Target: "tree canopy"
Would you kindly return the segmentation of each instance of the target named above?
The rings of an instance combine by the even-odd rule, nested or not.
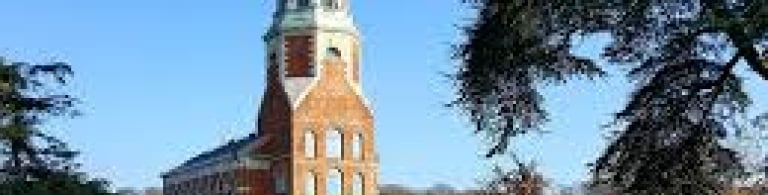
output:
[[[476,132],[490,138],[493,147],[488,152],[488,157],[505,153],[513,137],[542,130],[548,118],[542,103],[545,99],[540,92],[540,87],[565,83],[577,77],[594,79],[606,74],[605,66],[620,66],[627,70],[626,75],[636,86],[625,107],[617,112],[611,127],[614,131],[610,144],[592,167],[596,181],[609,184],[627,194],[716,194],[745,174],[738,151],[723,145],[722,141],[744,130],[734,125],[752,103],[752,99],[742,86],[744,75],[737,75],[736,67],[743,65],[755,77],[768,81],[768,62],[765,48],[768,44],[768,2],[761,0],[670,0],[666,1],[626,0],[621,1],[593,0],[574,1],[560,0],[476,0],[467,2],[478,12],[472,23],[464,28],[465,40],[458,46],[454,57],[461,62],[454,76],[457,89],[457,97],[453,105],[463,110],[475,125]],[[607,60],[609,64],[598,64],[595,59],[576,56],[571,52],[575,38],[605,33],[612,40],[599,57]]]
[[[78,112],[74,108],[77,100],[66,93],[62,87],[66,85],[73,73],[70,66],[64,63],[34,64],[19,62],[12,62],[0,57],[0,147],[0,159],[2,163],[0,167],[0,194],[4,195],[71,194],[85,195],[92,194],[107,194],[107,183],[102,180],[88,180],[83,173],[76,172],[78,165],[72,161],[77,153],[67,147],[66,143],[44,131],[42,127],[48,119],[53,117],[76,116]]]
[[[491,178],[484,182],[483,188],[479,194],[486,195],[505,195],[509,194],[522,195],[541,195],[545,194],[545,189],[548,185],[543,176],[537,169],[534,163],[525,164],[517,162],[518,166],[513,170],[505,170],[499,166],[494,167]]]

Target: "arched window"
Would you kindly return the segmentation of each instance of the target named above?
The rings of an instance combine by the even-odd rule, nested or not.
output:
[[[364,190],[363,185],[363,177],[362,173],[358,173],[354,175],[353,182],[353,188],[352,195],[363,195]]]
[[[353,138],[353,144],[352,148],[353,158],[357,160],[359,160],[363,158],[363,137],[362,133],[357,132]]]
[[[340,129],[332,129],[328,131],[328,133],[326,141],[326,157],[329,158],[341,158],[342,156],[342,134]]]
[[[331,169],[328,174],[327,181],[326,191],[326,195],[342,195],[343,192],[342,187],[343,189],[342,180],[342,174],[341,170],[337,169]]]
[[[309,173],[308,171],[307,177],[305,183],[304,195],[315,195],[316,193],[315,185],[316,179],[316,177],[314,173],[310,171]]]
[[[304,149],[305,157],[308,158],[315,158],[316,156],[315,143],[315,135],[311,130],[307,130],[304,135]]]
[[[327,9],[336,10],[340,8],[339,0],[323,0],[323,4],[322,2],[323,7]]]
[[[329,47],[326,52],[327,52],[326,55],[330,57],[341,57],[341,50],[335,47]]]
[[[275,178],[274,177],[275,190],[277,194],[287,194],[288,192],[288,180],[287,175],[283,172],[277,172]]]

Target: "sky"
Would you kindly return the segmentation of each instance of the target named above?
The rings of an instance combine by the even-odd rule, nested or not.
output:
[[[1,9],[0,54],[13,60],[37,62],[64,61],[73,65],[75,76],[70,90],[83,101],[78,107],[85,115],[72,119],[55,119],[47,129],[69,142],[71,147],[82,152],[78,160],[89,175],[110,179],[115,187],[141,187],[161,186],[160,174],[197,154],[253,132],[257,109],[264,90],[264,45],[261,39],[271,21],[275,0],[235,0],[219,1],[197,0],[70,0],[25,0],[2,2]],[[494,163],[509,164],[507,158],[487,159],[481,157],[486,148],[481,138],[472,134],[472,126],[455,110],[444,105],[453,99],[454,90],[449,80],[442,74],[453,72],[457,62],[451,60],[452,45],[461,41],[459,26],[466,24],[471,10],[459,0],[409,0],[353,1],[353,12],[363,37],[362,79],[365,94],[373,105],[377,146],[380,157],[380,183],[425,187],[441,183],[463,188],[473,187],[488,174]],[[515,142],[515,150],[527,160],[535,160],[548,179],[559,185],[569,185],[584,179],[589,171],[586,164],[594,161],[604,147],[606,131],[600,127],[609,123],[612,114],[623,106],[630,87],[619,72],[594,81],[580,80],[543,90],[552,121],[544,127],[549,133],[530,136]],[[580,55],[595,57],[606,38],[593,37],[581,40],[574,52]],[[758,108],[767,108],[768,90],[752,77],[748,85],[754,93]]]

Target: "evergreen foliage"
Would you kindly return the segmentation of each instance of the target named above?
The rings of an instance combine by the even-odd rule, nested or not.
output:
[[[69,95],[62,89],[73,74],[70,66],[64,63],[57,63],[33,65],[28,63],[8,61],[0,57],[0,158],[1,162],[0,171],[0,195],[39,195],[54,194],[58,195],[75,194],[81,195],[98,194],[107,194],[107,182],[100,180],[88,180],[84,174],[75,172],[78,166],[73,160],[77,153],[67,147],[66,143],[42,130],[42,126],[52,117],[77,116],[77,111],[73,108],[78,100]]]
[[[615,130],[608,147],[592,167],[596,183],[609,185],[626,194],[718,194],[737,180],[746,177],[738,151],[723,145],[722,141],[744,130],[733,125],[752,103],[751,98],[742,86],[743,76],[735,74],[736,67],[743,65],[758,78],[768,81],[768,66],[765,49],[768,44],[768,1],[760,0],[584,0],[580,1],[558,0],[476,0],[467,2],[477,10],[475,21],[464,29],[466,40],[458,46],[455,58],[461,62],[455,75],[458,99],[452,104],[463,110],[475,125],[477,132],[484,135],[493,142],[489,157],[505,152],[512,138],[531,132],[541,131],[547,119],[547,112],[542,107],[543,97],[539,92],[540,87],[564,83],[576,77],[596,78],[604,74],[603,67],[591,59],[581,58],[570,53],[576,38],[601,34],[609,35],[612,40],[600,56],[614,66],[620,66],[628,70],[626,76],[637,86],[625,108],[616,113],[612,126]]]

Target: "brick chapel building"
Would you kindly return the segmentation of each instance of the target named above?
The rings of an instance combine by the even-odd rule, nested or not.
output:
[[[377,173],[378,161],[374,146],[373,118],[370,105],[363,95],[360,80],[360,37],[349,10],[349,0],[278,0],[273,24],[263,37],[266,43],[266,88],[253,134],[192,158],[162,175],[165,195],[222,195],[226,194],[249,195],[270,195],[274,194],[297,195],[377,195]]]

